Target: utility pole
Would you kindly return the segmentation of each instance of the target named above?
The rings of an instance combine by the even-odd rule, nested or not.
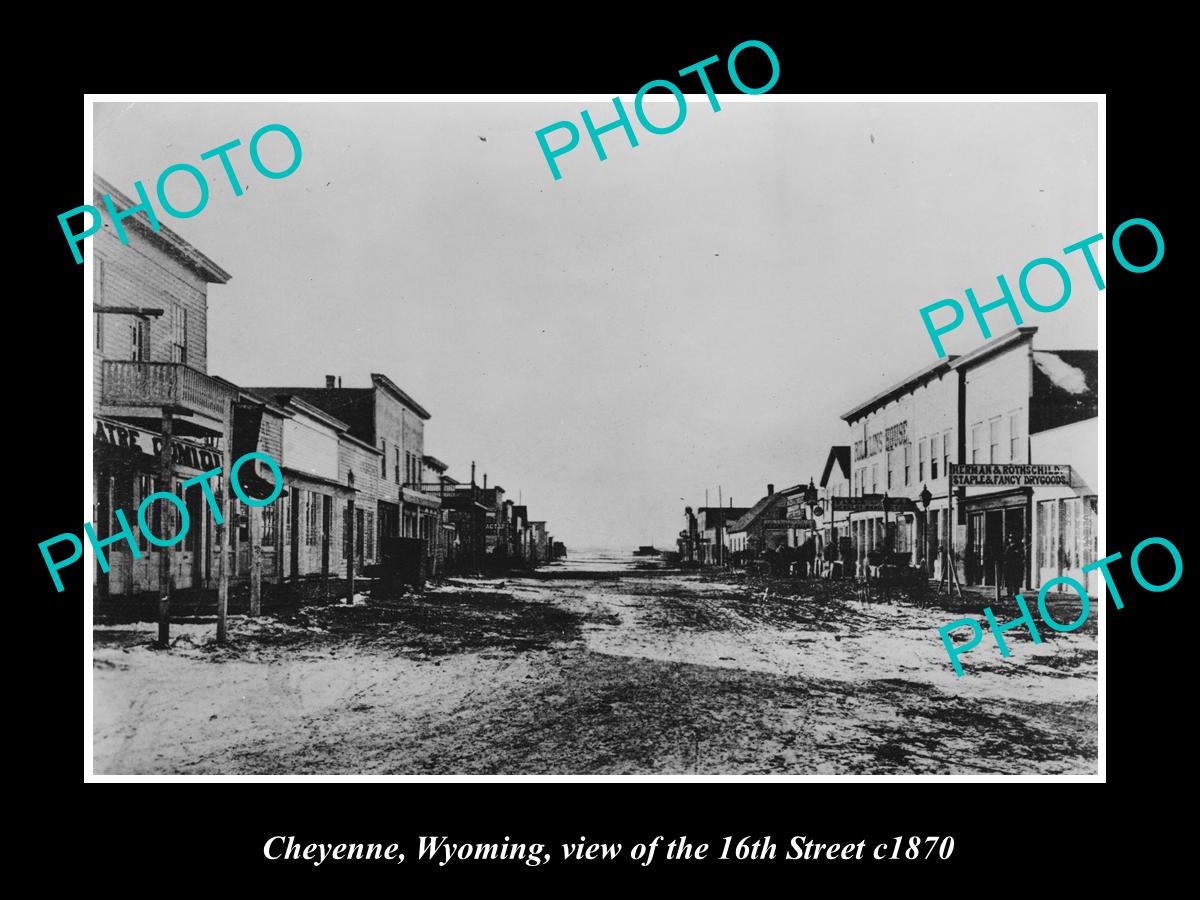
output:
[[[717,557],[716,561],[718,565],[723,565],[723,538],[722,533],[726,514],[723,509],[722,488],[718,484],[718,508],[721,510],[718,517],[715,531],[717,542]]]
[[[169,647],[169,611],[171,588],[171,549],[167,547],[158,547],[159,568],[158,647],[165,649]],[[173,475],[172,443],[173,419],[171,410],[167,406],[162,413],[161,424],[162,438],[159,463],[158,492],[173,493],[172,475]],[[162,534],[166,531],[165,524],[167,517],[165,511],[160,520]]]
[[[224,459],[227,469],[220,477],[220,501],[223,523],[219,527],[218,592],[217,611],[217,643],[222,646],[227,640],[227,618],[229,575],[228,557],[230,520],[229,497],[230,490],[229,485],[228,470],[232,431],[231,418],[231,401],[226,397],[223,429],[224,433]]]

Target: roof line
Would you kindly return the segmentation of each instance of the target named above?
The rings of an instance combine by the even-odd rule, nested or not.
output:
[[[1026,339],[1031,339],[1038,330],[1036,326],[1019,326],[1004,334],[999,336],[970,352],[957,358],[950,366],[955,369],[972,366],[982,361],[990,356]]]
[[[373,384],[388,390],[425,420],[431,419],[431,414],[400,388],[389,378],[380,373],[371,373],[371,379]]]
[[[913,373],[840,416],[842,420],[849,422],[905,393],[935,376],[939,376],[949,370],[958,356],[950,355]]]
[[[232,276],[184,238],[160,222],[157,230],[135,216],[131,219],[148,238],[157,240],[169,249],[182,256],[186,262],[201,274],[207,276],[206,281],[210,283],[226,284]],[[131,199],[100,175],[95,174],[93,188],[98,188],[102,194],[111,196],[126,211],[135,205]]]

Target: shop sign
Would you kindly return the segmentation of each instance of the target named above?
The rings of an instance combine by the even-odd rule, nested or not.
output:
[[[133,428],[125,424],[95,416],[94,443],[125,449],[145,455],[157,461],[161,452],[162,436],[154,432]],[[172,457],[176,465],[206,472],[223,464],[221,451],[186,440],[177,436],[172,436]]]
[[[834,513],[841,512],[860,512],[885,511],[885,496],[880,494],[866,494],[858,497],[846,497],[836,496],[832,498],[832,508]],[[886,497],[886,512],[911,512],[916,511],[916,503],[909,497]]]
[[[1006,464],[951,464],[949,466],[950,486],[1015,486],[1020,487],[1054,485],[1070,486],[1070,465]]]
[[[907,443],[907,421],[905,420],[889,427],[882,431],[869,435],[865,440],[855,441],[854,446],[854,457],[856,461],[896,447]]]

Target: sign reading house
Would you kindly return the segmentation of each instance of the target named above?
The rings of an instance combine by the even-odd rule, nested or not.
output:
[[[1070,486],[1070,465],[1026,464],[957,464],[951,463],[949,467],[950,482],[951,486],[1016,486],[1020,487],[1054,485]]]

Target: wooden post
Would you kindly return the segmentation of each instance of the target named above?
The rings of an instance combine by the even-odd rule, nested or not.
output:
[[[159,571],[158,646],[165,649],[169,646],[169,611],[171,588],[171,557],[172,549],[168,547],[158,547]],[[158,491],[173,493],[173,470],[172,447],[173,417],[169,408],[165,408],[162,414],[161,425],[162,437],[159,464]],[[165,509],[159,521],[165,524],[167,517]],[[162,533],[157,536],[162,539],[167,529],[162,526]]]
[[[247,512],[248,516],[249,536],[251,547],[250,591],[249,615],[257,617],[261,615],[262,549],[261,543],[262,521],[262,508],[257,506],[248,506]]]
[[[229,531],[230,527],[229,478],[228,471],[232,430],[231,424],[230,401],[226,400],[223,430],[224,458],[226,469],[220,477],[220,504],[223,523],[219,527],[218,535],[219,539],[217,621],[217,633],[216,638],[218,645],[223,645],[227,638],[227,619],[229,576]]]
[[[354,583],[355,579],[354,571],[355,549],[355,504],[352,496],[347,503],[347,529],[349,536],[349,544],[347,556],[347,605],[353,605],[354,601],[355,589]]]

